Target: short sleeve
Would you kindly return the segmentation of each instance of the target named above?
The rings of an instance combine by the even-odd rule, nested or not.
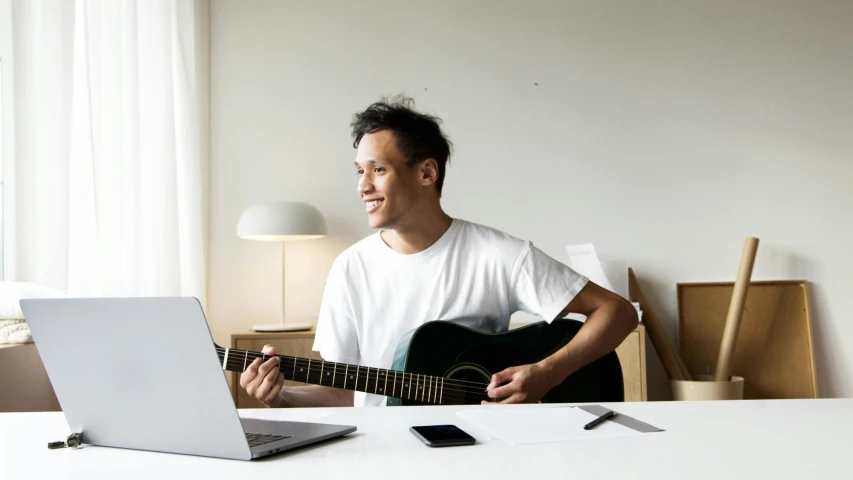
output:
[[[334,263],[327,278],[320,308],[313,347],[313,350],[319,352],[322,358],[327,361],[354,364],[360,363],[360,356],[356,323],[351,293],[348,286],[345,261],[339,256]]]
[[[539,316],[548,322],[554,320],[566,306],[588,283],[588,279],[574,270],[549,256],[527,241],[527,247],[522,253],[517,268],[517,274],[510,305],[511,313],[519,310],[530,314]]]

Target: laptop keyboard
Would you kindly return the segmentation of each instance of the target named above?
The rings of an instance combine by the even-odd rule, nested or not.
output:
[[[290,438],[292,436],[285,435],[263,434],[249,433],[245,433],[249,446],[252,447],[272,442],[279,440]]]

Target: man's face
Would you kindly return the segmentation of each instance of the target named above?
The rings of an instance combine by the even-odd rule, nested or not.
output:
[[[363,135],[357,150],[355,166],[358,177],[358,192],[365,205],[370,227],[376,229],[390,229],[397,225],[416,204],[423,195],[423,188],[419,180],[419,168],[407,166],[404,157],[397,147],[394,133],[388,129]]]

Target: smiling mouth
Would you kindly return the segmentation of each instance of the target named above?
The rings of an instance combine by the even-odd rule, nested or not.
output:
[[[380,205],[384,203],[384,200],[370,200],[372,201],[365,202],[367,212],[370,213],[376,210]]]

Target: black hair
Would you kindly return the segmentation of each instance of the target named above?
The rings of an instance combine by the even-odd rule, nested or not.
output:
[[[405,158],[408,166],[412,166],[429,158],[434,158],[438,166],[438,178],[435,184],[438,196],[441,197],[446,165],[449,160],[452,144],[440,129],[441,118],[414,111],[414,100],[401,94],[390,98],[385,97],[371,105],[365,111],[354,114],[352,124],[353,145],[356,149],[365,134],[386,130],[393,131],[396,141],[396,145]]]

